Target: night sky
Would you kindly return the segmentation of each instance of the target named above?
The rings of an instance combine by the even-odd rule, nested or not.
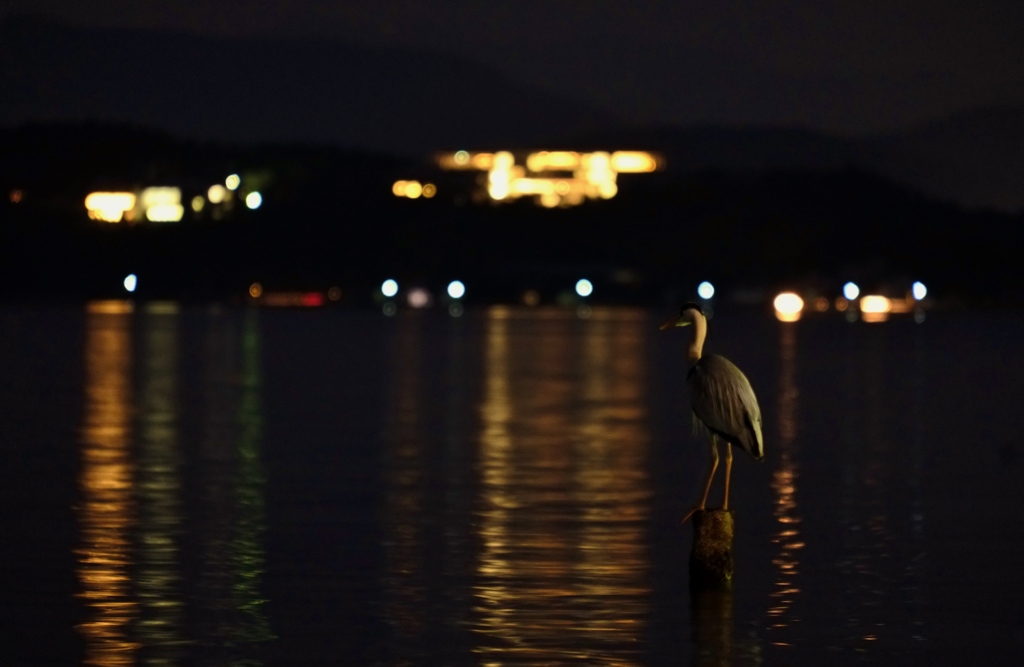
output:
[[[903,127],[973,107],[1024,104],[1024,63],[1020,35],[1024,20],[1024,3],[1014,0],[963,2],[950,0],[825,3],[817,2],[605,2],[590,0],[496,4],[455,0],[439,2],[306,0],[302,2],[222,0],[190,3],[42,0],[0,0],[0,16],[31,13],[81,26],[151,28],[226,36],[330,37],[345,42],[385,48],[395,46],[452,52],[498,68],[526,83],[561,92],[626,120],[646,124],[688,124],[702,122],[799,125],[835,133],[870,133]]]

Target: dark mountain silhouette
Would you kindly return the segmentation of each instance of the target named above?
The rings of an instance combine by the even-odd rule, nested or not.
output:
[[[779,128],[706,126],[687,128],[626,128],[577,134],[577,142],[589,146],[626,146],[662,151],[673,169],[700,171],[708,169],[731,171],[786,169],[832,169],[849,166],[877,173],[934,198],[953,202],[968,208],[988,208],[1008,212],[1024,210],[1024,113],[1024,108],[989,108],[972,110],[902,131],[875,137],[839,138],[800,128]]]
[[[1024,109],[1003,107],[969,110],[901,132],[862,141],[859,146],[862,163],[902,183],[910,185],[931,196],[955,201],[967,207],[989,207],[1005,211],[1024,210]]]
[[[30,120],[95,121],[125,121],[170,131],[184,137],[235,142],[319,142],[415,155],[444,148],[536,144],[584,128],[610,125],[616,120],[583,104],[514,81],[499,72],[453,56],[436,53],[359,48],[322,40],[230,40],[152,31],[79,29],[31,18],[13,18],[0,22],[0,123],[10,125]]]
[[[656,151],[665,155],[672,170],[695,171],[713,170],[738,171],[781,169],[831,169],[856,163],[859,155],[858,143],[799,128],[731,127],[709,125],[684,128],[671,127],[625,128],[593,131],[576,135],[570,143],[588,148],[601,148],[625,146],[635,149]]]
[[[928,195],[970,208],[1024,211],[1024,108],[978,109],[883,136],[839,138],[799,128],[701,126],[688,128],[638,128],[580,102],[520,82],[498,71],[451,55],[419,51],[377,50],[322,40],[220,39],[154,31],[79,29],[39,19],[20,17],[0,21],[0,125],[16,125],[31,121],[72,121],[127,122],[172,132],[179,137],[239,143],[292,142],[340,145],[421,157],[437,149],[518,147],[649,148],[666,154],[671,170],[833,169],[848,166],[879,173]]]

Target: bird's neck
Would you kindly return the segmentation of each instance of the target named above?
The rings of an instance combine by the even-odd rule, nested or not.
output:
[[[702,350],[706,335],[706,319],[701,315],[697,313],[692,326],[692,336],[687,351],[688,360],[691,365],[696,364],[702,356]]]

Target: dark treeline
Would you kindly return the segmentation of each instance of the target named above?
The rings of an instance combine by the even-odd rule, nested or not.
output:
[[[0,292],[6,299],[75,299],[122,294],[121,281],[129,272],[139,274],[140,296],[205,300],[238,297],[257,279],[269,289],[320,289],[341,285],[350,304],[364,301],[385,276],[438,288],[456,276],[472,285],[469,299],[515,300],[524,288],[538,289],[548,301],[582,274],[596,282],[596,300],[651,302],[688,294],[700,280],[710,279],[727,295],[729,291],[791,287],[834,295],[845,280],[854,279],[873,290],[921,278],[937,293],[996,302],[1019,301],[1020,273],[1011,270],[1019,253],[1018,232],[1024,217],[965,210],[925,198],[870,173],[842,166],[811,170],[685,171],[670,158],[666,170],[650,175],[621,175],[618,197],[550,211],[525,200],[502,205],[472,203],[473,175],[439,173],[427,163],[329,147],[307,146],[233,146],[180,141],[170,136],[126,126],[36,126],[0,131]],[[106,224],[88,220],[82,201],[90,190],[138,189],[151,185],[177,185],[183,189],[186,218],[179,224]],[[265,205],[252,212],[239,205],[224,220],[193,219],[187,202],[233,172],[260,174]],[[429,200],[396,199],[390,185],[401,177],[438,182],[438,196]]]

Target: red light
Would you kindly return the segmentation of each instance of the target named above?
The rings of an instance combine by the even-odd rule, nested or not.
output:
[[[324,298],[322,294],[318,292],[309,292],[301,295],[300,300],[300,305],[308,307],[318,307],[324,305]]]

